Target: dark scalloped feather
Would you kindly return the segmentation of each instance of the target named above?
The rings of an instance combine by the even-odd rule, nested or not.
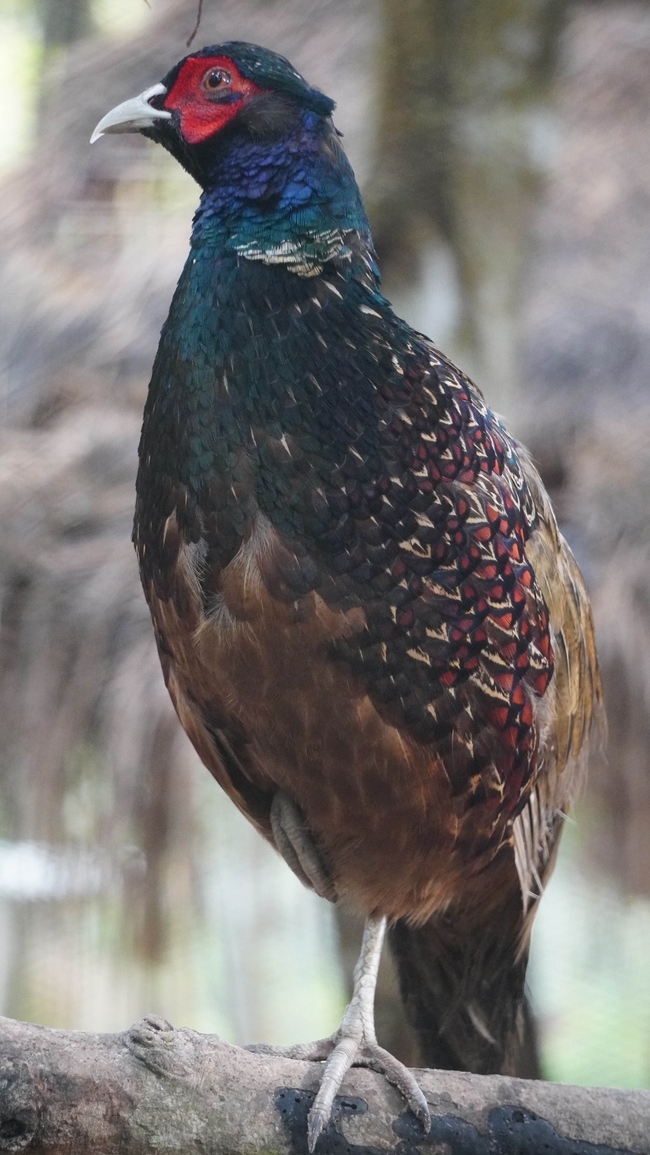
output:
[[[218,590],[220,568],[228,564],[249,532],[258,507],[285,539],[290,560],[272,579],[274,595],[292,601],[315,589],[332,607],[362,606],[368,623],[361,632],[332,644],[332,658],[347,665],[365,687],[383,718],[441,754],[454,793],[494,810],[495,819],[510,816],[521,806],[534,767],[537,739],[532,703],[545,692],[552,670],[547,611],[524,548],[537,517],[513,441],[474,388],[433,346],[394,317],[386,301],[350,275],[345,261],[310,279],[290,276],[271,265],[223,258],[206,271],[204,251],[199,246],[183,277],[172,312],[174,330],[164,332],[146,415],[139,484],[138,537],[164,597],[165,564],[158,545],[162,520],[175,510],[189,542],[204,539],[210,560],[201,577],[206,605]]]

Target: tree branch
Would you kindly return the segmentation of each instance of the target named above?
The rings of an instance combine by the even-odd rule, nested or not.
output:
[[[0,1018],[0,1151],[64,1155],[144,1155],[193,1151],[217,1155],[297,1155],[306,1153],[306,1117],[319,1076],[319,1067],[309,1063],[251,1054],[218,1038],[186,1029],[175,1030],[163,1020],[150,1016],[121,1034],[94,1034],[53,1030]],[[367,1155],[395,1151],[402,1155],[416,1155],[420,1148],[434,1155],[539,1155],[647,1155],[650,1150],[650,1092],[594,1089],[499,1077],[424,1071],[420,1081],[432,1109],[432,1134],[426,1138],[396,1091],[379,1075],[356,1068],[345,1081],[349,1095],[338,1098],[335,1118],[319,1143],[318,1154]]]

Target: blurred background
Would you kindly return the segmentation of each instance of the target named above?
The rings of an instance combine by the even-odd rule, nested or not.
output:
[[[122,136],[88,147],[89,133],[106,110],[157,81],[184,52],[198,13],[192,0],[0,0],[0,1013],[53,1026],[116,1031],[148,1011],[237,1042],[306,1040],[331,1033],[345,1002],[360,927],[305,890],[227,801],[193,754],[166,697],[130,539],[140,413],[160,327],[185,256],[197,188],[162,150],[137,137]],[[531,448],[592,592],[608,705],[610,743],[565,834],[559,864],[537,918],[530,979],[543,1075],[584,1084],[650,1086],[650,265],[650,3],[632,0],[205,0],[195,46],[240,37],[277,49],[338,102],[336,120],[367,199],[388,295],[400,312],[458,359]],[[378,1012],[380,1039],[408,1060],[413,1051],[388,961],[383,968]]]

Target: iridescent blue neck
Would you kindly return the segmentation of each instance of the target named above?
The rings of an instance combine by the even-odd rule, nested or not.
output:
[[[370,229],[352,170],[340,146],[332,122],[306,110],[282,139],[233,138],[220,156],[212,179],[204,191],[193,223],[192,248],[202,248],[211,243],[251,259],[284,265],[306,276],[318,272],[326,261],[350,255],[350,237],[356,234],[364,251],[371,247]]]

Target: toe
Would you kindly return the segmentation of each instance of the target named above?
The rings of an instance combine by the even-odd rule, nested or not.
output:
[[[337,1043],[326,1062],[320,1086],[309,1115],[308,1126],[308,1146],[310,1153],[313,1151],[318,1138],[329,1121],[335,1096],[338,1092],[345,1074],[352,1064],[359,1048],[358,1040],[345,1036]]]
[[[288,1046],[277,1046],[266,1044],[250,1044],[243,1048],[251,1052],[271,1056],[311,1061],[324,1061],[329,1057],[335,1047],[335,1040],[331,1037],[313,1042]]]
[[[387,1080],[397,1087],[407,1101],[410,1108],[423,1125],[424,1130],[428,1133],[431,1127],[431,1117],[429,1107],[425,1097],[412,1071],[401,1063],[389,1052],[375,1045],[364,1049],[362,1061],[364,1065],[384,1075]]]

